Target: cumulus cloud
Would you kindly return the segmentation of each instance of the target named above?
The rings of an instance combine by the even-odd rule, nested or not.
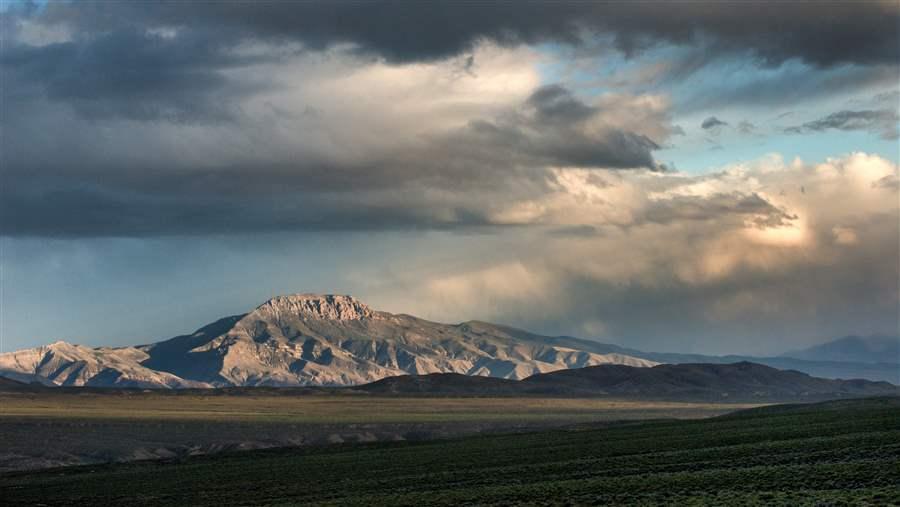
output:
[[[612,94],[583,99],[562,85],[541,85],[531,49],[511,51],[484,44],[470,58],[399,67],[376,61],[366,64],[331,53],[327,58],[306,54],[290,56],[291,65],[270,61],[232,70],[228,86],[253,91],[233,97],[227,108],[229,120],[210,123],[147,121],[145,116],[105,117],[86,116],[76,107],[37,95],[8,106],[4,180],[16,182],[0,188],[0,233],[21,236],[130,236],[195,235],[274,230],[330,230],[493,226],[491,215],[507,201],[544,193],[549,167],[620,168],[658,168],[652,154],[672,133],[668,101],[661,96]],[[255,75],[266,74],[269,87],[254,87]]]
[[[520,160],[524,164],[567,165],[586,167],[617,168],[654,167],[652,152],[661,146],[653,138],[665,140],[673,130],[666,123],[666,103],[653,97],[610,96],[599,99],[596,104],[587,104],[559,84],[539,87],[520,107],[491,119],[479,119],[472,122],[457,136],[452,136],[455,151],[465,158],[465,153],[491,153],[495,167],[509,165],[509,161],[526,156],[532,160]],[[629,120],[623,113],[635,115],[648,122],[642,126],[635,118]]]
[[[640,172],[588,172],[577,169],[558,169],[554,192],[509,211],[507,216],[543,226],[502,236],[502,248],[492,239],[483,253],[471,242],[465,247],[478,254],[453,270],[411,270],[408,279],[393,282],[404,293],[386,291],[385,299],[437,318],[452,320],[463,316],[516,323],[545,331],[585,335],[587,329],[604,329],[605,336],[636,346],[666,348],[669,339],[675,350],[693,346],[696,351],[729,352],[737,339],[755,345],[747,350],[765,354],[779,349],[783,340],[819,339],[860,328],[891,332],[896,325],[898,298],[898,191],[876,184],[884,179],[897,177],[899,167],[883,158],[859,153],[814,164],[786,163],[776,157],[729,167],[719,173],[702,176]]]

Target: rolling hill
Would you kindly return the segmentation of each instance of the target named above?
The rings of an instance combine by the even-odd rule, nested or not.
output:
[[[519,381],[468,377],[452,374],[391,377],[356,388],[373,394],[392,395],[529,395],[587,397],[599,396],[677,400],[790,401],[900,395],[900,387],[888,383],[862,380],[836,380],[813,377],[804,373],[788,370],[780,370],[760,364],[741,362],[730,364],[663,364],[648,368],[637,368],[624,365],[602,365],[537,374]]]

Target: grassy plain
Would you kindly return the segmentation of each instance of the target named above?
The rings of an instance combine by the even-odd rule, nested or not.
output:
[[[900,400],[894,398],[831,402],[817,405],[764,407],[709,419],[631,422],[606,426],[418,442],[373,443],[254,451],[160,461],[78,467],[0,475],[0,489],[7,505],[106,505],[287,505],[312,504],[377,505],[561,505],[565,504],[708,505],[895,505],[900,503]]]
[[[376,397],[365,395],[316,394],[310,395],[240,395],[131,392],[48,391],[0,394],[0,471],[35,469],[66,465],[174,457],[270,447],[321,445],[335,443],[434,439],[481,433],[533,430],[582,423],[639,419],[707,417],[738,409],[746,405],[724,404],[621,401],[597,399],[531,398]]]
[[[556,420],[570,422],[677,417],[682,418],[706,417],[756,405],[742,404],[635,401],[601,399],[539,398],[534,397],[478,398],[375,397],[362,395],[252,396],[230,396],[172,395],[148,393],[136,395],[87,394],[83,395],[42,393],[38,395],[0,395],[0,418],[34,418],[47,419],[197,421],[353,424],[506,420]]]

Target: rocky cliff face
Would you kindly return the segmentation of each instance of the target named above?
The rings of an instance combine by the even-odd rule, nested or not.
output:
[[[446,372],[514,379],[521,379],[536,373],[603,364],[623,364],[633,366],[651,366],[657,363],[611,351],[615,348],[586,340],[546,337],[487,323],[471,322],[454,325],[436,323],[409,316],[376,311],[351,296],[300,294],[272,298],[247,314],[224,318],[191,334],[140,347],[94,349],[63,343],[0,355],[0,375],[61,385],[108,385],[150,387],[179,387],[249,385],[357,385],[396,375]]]
[[[278,296],[273,298],[261,305],[249,315],[255,318],[276,320],[284,318],[297,318],[309,320],[357,320],[375,317],[375,313],[365,304],[351,296],[337,295],[295,294],[294,295]]]

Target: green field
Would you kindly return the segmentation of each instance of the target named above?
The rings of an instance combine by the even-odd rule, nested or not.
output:
[[[394,423],[505,420],[557,420],[567,422],[660,418],[695,418],[716,415],[760,404],[709,403],[619,400],[598,398],[484,397],[382,397],[362,395],[250,396],[227,396],[171,395],[150,393],[133,395],[88,394],[84,395],[42,393],[38,395],[0,396],[0,418],[31,418],[44,420],[77,419],[88,421],[110,420],[197,421],[264,423],[333,424]]]
[[[743,408],[748,405],[700,403],[528,397],[518,398],[387,397],[327,394],[305,395],[238,395],[141,392],[120,393],[71,390],[0,394],[0,472],[70,465],[184,456],[233,450],[293,446],[325,445],[332,443],[435,439],[475,434],[544,429],[574,424],[643,419],[710,417]]]
[[[324,504],[378,505],[587,504],[895,505],[900,503],[900,400],[891,398],[834,402],[815,405],[764,407],[711,419],[622,423],[602,428],[583,428],[420,442],[373,443],[244,452],[161,461],[75,467],[34,472],[14,472],[0,476],[0,487],[5,505],[108,505],[269,505]]]

